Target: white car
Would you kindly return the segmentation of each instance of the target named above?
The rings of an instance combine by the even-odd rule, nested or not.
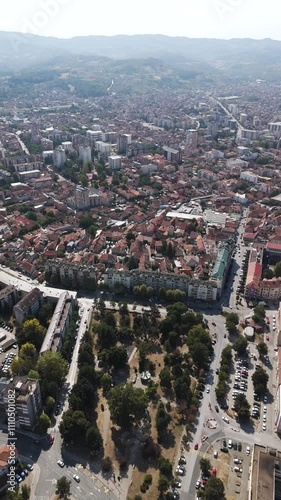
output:
[[[57,463],[62,469],[64,466],[64,462],[62,460],[58,460]]]
[[[263,417],[263,422],[266,422],[267,421],[267,417],[265,414]]]
[[[229,419],[225,416],[223,416],[222,419],[225,423],[229,424]]]
[[[80,481],[80,479],[78,475],[74,474],[73,477],[74,480],[79,483]]]
[[[250,448],[248,445],[246,448],[246,454],[249,455],[250,455]]]
[[[242,473],[243,471],[243,469],[236,466],[236,468],[235,466],[233,470],[238,473]]]
[[[177,474],[183,476],[185,473],[185,468],[181,466],[177,466],[176,471]]]
[[[201,481],[202,480],[198,479],[195,486],[196,489],[199,489],[201,485]]]
[[[218,457],[218,451],[216,450],[214,450],[214,455],[213,453],[215,459],[216,458]]]
[[[263,431],[266,431],[267,427],[266,428],[266,423],[263,423],[262,427]]]
[[[207,387],[206,392],[208,395],[210,393],[210,389],[211,388]]]
[[[264,405],[263,412],[266,414],[267,413],[267,409]]]

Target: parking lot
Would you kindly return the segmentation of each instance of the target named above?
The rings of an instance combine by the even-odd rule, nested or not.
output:
[[[210,446],[205,456],[211,461],[212,470],[216,469],[216,476],[224,482],[227,493],[227,498],[232,499],[248,500],[248,482],[250,470],[250,466],[252,449],[245,444],[239,441],[229,440],[227,437],[219,440],[217,442]]]
[[[8,373],[13,359],[17,356],[18,350],[17,344],[14,336],[12,332],[12,328],[2,325],[4,326],[0,326],[0,339],[2,339],[0,342],[0,364],[3,374]],[[7,349],[6,346],[10,343],[11,344]]]
[[[250,405],[252,405],[254,396],[254,391],[252,382],[251,377],[255,370],[256,362],[251,355],[243,357],[237,357],[234,361],[234,368],[231,373],[230,390],[228,396],[228,402],[229,408],[233,413],[235,410],[234,406],[235,400],[238,394],[244,394],[246,397]]]
[[[244,444],[237,442],[233,441],[231,448],[229,444],[229,440],[226,439],[226,441],[229,457],[230,455],[229,468],[229,473],[227,487],[229,498],[238,498],[242,500],[248,499],[248,483],[250,471],[251,451],[250,447]]]

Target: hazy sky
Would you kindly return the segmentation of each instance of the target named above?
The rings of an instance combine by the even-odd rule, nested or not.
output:
[[[281,0],[143,0],[139,1],[133,0],[13,0],[3,1],[2,10],[0,20],[0,30],[9,31],[28,32],[40,35],[63,37],[67,38],[77,35],[101,35],[153,33],[175,36],[229,38],[238,37],[267,38],[281,39],[280,21],[281,17]]]

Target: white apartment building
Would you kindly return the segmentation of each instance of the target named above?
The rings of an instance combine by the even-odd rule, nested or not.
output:
[[[117,155],[112,155],[108,157],[109,163],[109,168],[113,169],[113,170],[122,168],[121,167],[121,156]]]
[[[242,171],[240,175],[240,179],[255,184],[258,182],[258,175],[257,175],[250,171]]]
[[[65,151],[62,146],[60,146],[54,150],[54,166],[58,168],[61,168],[64,164],[66,161],[66,155]]]
[[[268,128],[269,132],[270,132],[275,136],[273,137],[280,138],[281,136],[281,122],[272,122],[268,123]]]
[[[2,393],[4,406],[7,413],[9,410],[9,400],[8,396],[11,390],[15,392],[15,409],[16,423],[15,421],[16,428],[23,428],[33,430],[37,424],[38,418],[42,411],[42,404],[39,380],[32,379],[27,376],[16,376],[11,380]]]

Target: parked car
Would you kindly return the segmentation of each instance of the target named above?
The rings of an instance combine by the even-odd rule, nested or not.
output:
[[[182,481],[178,478],[174,481],[175,487],[180,488],[181,488],[182,484]]]
[[[64,462],[62,460],[58,460],[57,463],[62,469],[64,466]]]
[[[176,471],[177,474],[183,476],[185,473],[185,468],[181,466],[177,466]]]
[[[73,477],[73,478],[78,484],[80,481],[80,479],[78,475],[74,474]]]
[[[243,469],[238,467],[239,466],[235,466],[233,470],[238,473],[242,473],[243,471]]]

